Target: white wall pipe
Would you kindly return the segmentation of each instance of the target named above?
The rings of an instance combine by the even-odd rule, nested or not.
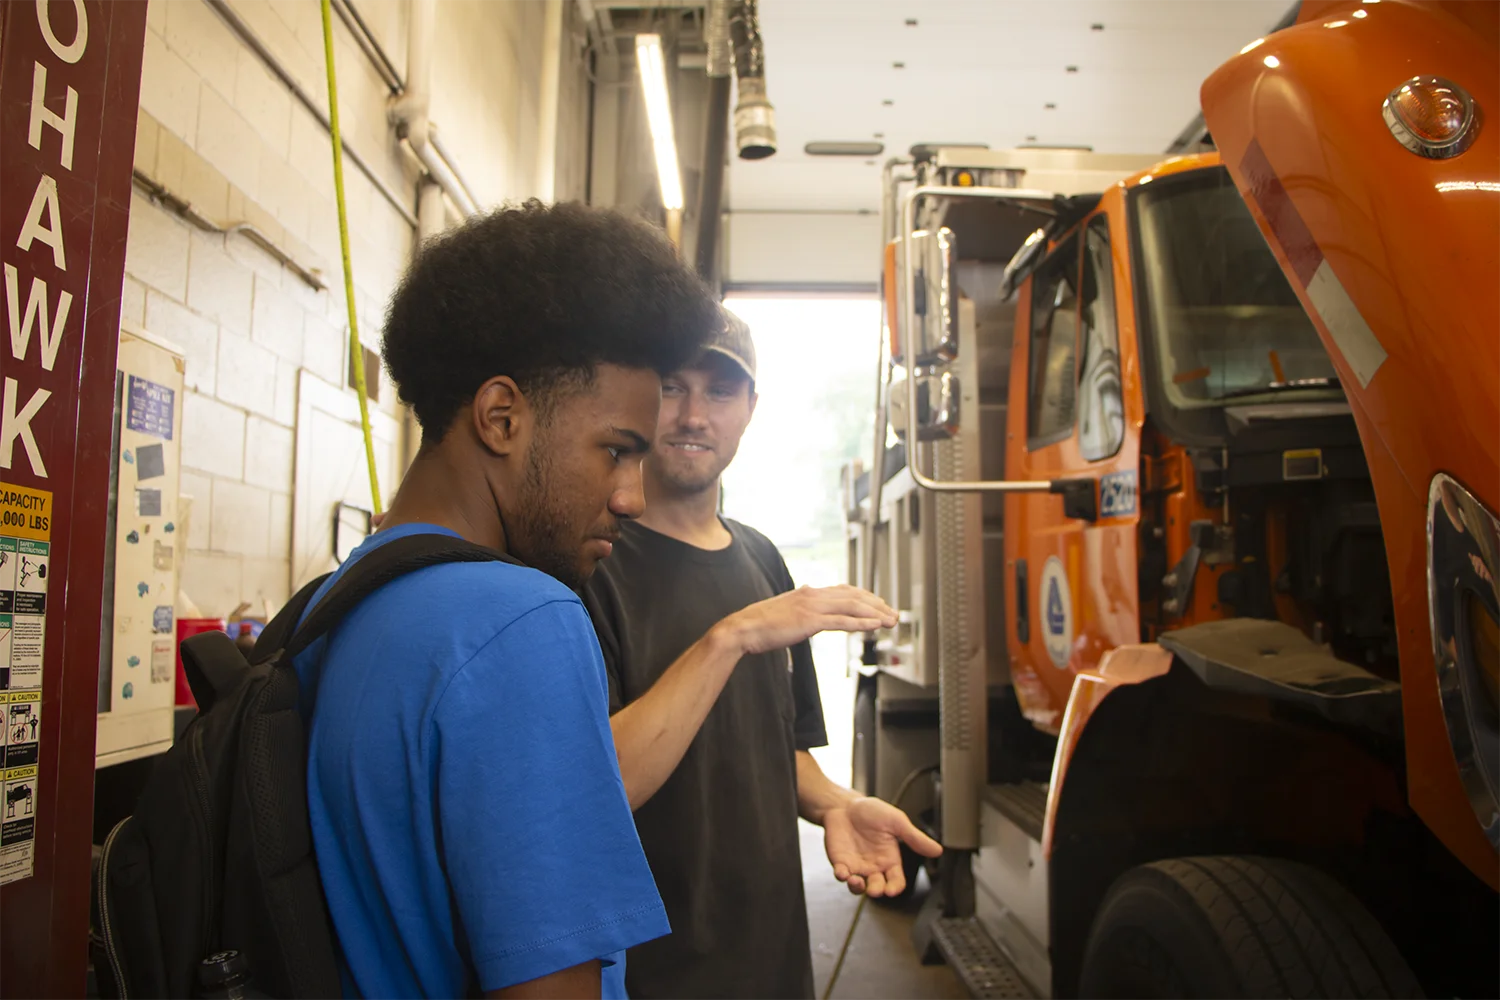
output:
[[[405,92],[391,103],[390,115],[398,131],[426,170],[465,216],[476,215],[479,208],[432,142],[429,118],[431,94],[431,70],[435,38],[436,0],[411,0],[408,39],[407,79]]]
[[[564,10],[564,0],[546,0],[541,71],[539,85],[539,126],[535,189],[537,198],[546,203],[555,201],[556,156],[561,74],[561,56]]]

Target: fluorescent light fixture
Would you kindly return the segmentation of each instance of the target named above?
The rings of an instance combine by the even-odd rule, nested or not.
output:
[[[660,35],[652,33],[636,35],[637,60],[653,143],[663,206],[669,211],[682,211],[684,203],[662,47]]]

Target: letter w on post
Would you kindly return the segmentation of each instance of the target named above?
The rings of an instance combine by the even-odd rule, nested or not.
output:
[[[33,277],[24,315],[20,309],[18,272],[14,265],[4,264],[4,281],[12,356],[18,360],[24,360],[28,349],[34,322],[39,321],[40,333],[39,337],[42,367],[49,372],[53,369],[73,296],[66,290],[60,291],[56,312],[49,329],[49,308],[46,283],[38,277]]]

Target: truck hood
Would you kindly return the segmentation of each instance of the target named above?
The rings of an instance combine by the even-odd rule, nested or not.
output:
[[[1204,118],[1226,166],[1329,350],[1353,409],[1375,486],[1391,572],[1400,640],[1409,778],[1413,808],[1470,868],[1495,884],[1495,852],[1479,830],[1460,783],[1439,704],[1427,603],[1426,512],[1430,480],[1443,471],[1467,486],[1491,511],[1500,510],[1500,301],[1495,282],[1500,269],[1500,68],[1495,38],[1500,4],[1486,3],[1345,2],[1305,2],[1299,24],[1252,43],[1205,81],[1201,93]],[[1381,112],[1388,95],[1418,73],[1443,77],[1466,89],[1480,109],[1479,132],[1469,149],[1450,159],[1428,159],[1398,143]]]

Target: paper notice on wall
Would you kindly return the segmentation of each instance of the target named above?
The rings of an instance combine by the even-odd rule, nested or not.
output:
[[[50,569],[50,533],[52,493],[0,482],[0,729],[0,784],[4,797],[0,802],[0,885],[33,875],[35,820],[38,803],[38,767],[41,755],[43,666]]]

